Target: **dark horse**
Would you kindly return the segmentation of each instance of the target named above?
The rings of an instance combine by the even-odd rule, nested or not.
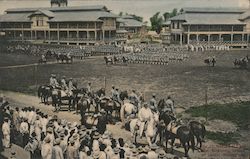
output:
[[[181,144],[183,147],[185,151],[185,157],[188,157],[188,153],[190,146],[190,141],[191,143],[191,147],[194,152],[195,147],[194,134],[193,136],[192,132],[188,126],[182,125],[177,126],[173,126],[173,123],[174,117],[173,117],[167,112],[162,112],[159,119],[164,121],[165,128],[166,142],[166,152],[167,150],[167,146],[169,138],[171,141],[171,153],[173,153],[173,145],[176,138],[177,138],[180,140]]]
[[[235,68],[236,67],[243,69],[247,69],[248,61],[247,63],[248,58],[247,56],[247,58],[239,59],[235,59],[233,63]]]
[[[106,55],[104,58],[106,65],[110,64],[108,63],[113,64],[113,61],[111,57],[106,57]]]
[[[49,104],[48,99],[50,97],[52,97],[52,87],[45,85],[41,85],[40,87],[39,85],[38,92],[38,96],[41,100],[41,103],[47,104],[48,105]]]
[[[204,63],[210,66],[212,63],[213,68],[214,67],[216,62],[215,58],[209,59],[211,58],[208,58],[204,60]]]
[[[191,121],[190,123],[189,121],[189,126],[193,134],[196,138],[197,140],[197,145],[196,143],[197,148],[201,150],[202,144],[202,142],[205,142],[204,138],[205,136],[206,130],[204,125],[196,121]],[[198,148],[198,144],[200,144],[199,146]]]

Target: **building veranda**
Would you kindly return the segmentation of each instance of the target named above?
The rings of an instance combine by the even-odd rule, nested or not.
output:
[[[114,14],[104,6],[81,6],[79,7],[61,7],[39,8],[27,8],[7,9],[5,14],[0,17],[0,30],[6,39],[12,41],[21,41],[40,42],[52,44],[64,44],[89,45],[99,43],[119,43],[119,41],[126,41],[126,36],[117,36],[120,38],[117,38],[116,31],[119,26],[117,19],[118,16]]]
[[[184,8],[182,13],[174,17],[169,19],[165,24],[165,33],[162,34],[163,39],[163,43],[170,44],[178,44],[207,45],[225,45],[233,47],[247,47],[249,43],[250,29],[250,23],[249,19],[250,17],[250,13],[247,9],[233,8]]]

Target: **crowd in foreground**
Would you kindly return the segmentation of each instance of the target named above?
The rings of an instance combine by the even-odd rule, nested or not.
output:
[[[8,106],[1,97],[0,102],[2,106],[0,110],[1,136],[3,140],[0,143],[1,150],[8,149],[14,144],[21,146],[25,151],[29,152],[32,159],[42,158],[43,159],[90,159],[94,158],[105,159],[118,159],[122,158],[129,159],[150,159],[167,158],[165,151],[154,144],[151,147],[147,146],[141,146],[135,145],[128,141],[124,141],[122,137],[117,139],[113,138],[112,133],[106,130],[102,135],[95,126],[88,129],[83,125],[81,125],[76,122],[69,122],[64,119],[60,119],[55,115],[52,116],[45,113],[40,110],[33,107],[25,107],[21,108]],[[12,158],[15,158],[15,152],[12,152]]]

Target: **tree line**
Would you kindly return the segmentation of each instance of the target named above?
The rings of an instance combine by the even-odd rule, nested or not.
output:
[[[159,12],[155,13],[150,19],[151,26],[150,30],[155,31],[159,34],[161,32],[163,23],[167,21],[169,19],[180,14],[182,14],[183,10],[184,9],[177,10],[179,9],[175,8],[170,12],[166,12],[162,14]],[[125,16],[123,15],[127,16],[126,15],[133,17],[133,19],[137,20],[138,21],[143,22],[143,21],[143,17],[133,14],[130,14],[121,12],[120,11],[119,16]],[[144,23],[148,23],[146,22],[144,22]]]

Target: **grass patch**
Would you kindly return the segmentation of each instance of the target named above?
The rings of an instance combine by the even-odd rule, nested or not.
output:
[[[237,140],[241,137],[240,134],[236,133],[229,133],[213,132],[207,132],[206,134],[206,138],[214,141],[218,143],[219,144],[226,145],[238,143]]]
[[[243,102],[239,103],[221,104],[215,104],[205,105],[198,107],[192,107],[185,112],[191,114],[192,117],[207,117],[209,120],[218,119],[232,122],[236,124],[242,129],[247,129],[250,124],[250,102]]]

